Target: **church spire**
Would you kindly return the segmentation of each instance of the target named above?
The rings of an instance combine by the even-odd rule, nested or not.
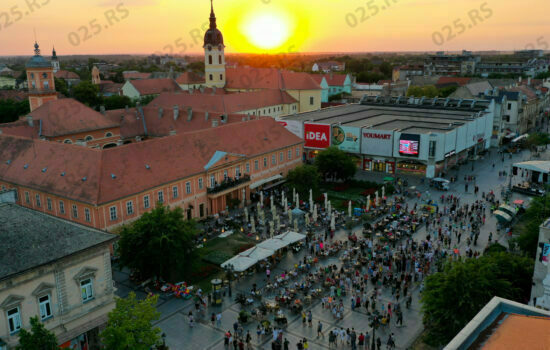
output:
[[[34,50],[35,56],[40,56],[40,51],[38,43],[35,40],[34,48],[35,48]]]
[[[210,29],[214,29],[217,28],[216,21],[216,19],[213,7],[213,0],[211,0],[211,6],[210,23]]]

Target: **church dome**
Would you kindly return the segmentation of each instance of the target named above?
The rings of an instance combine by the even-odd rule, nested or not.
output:
[[[220,30],[216,28],[211,28],[206,31],[204,38],[204,46],[210,45],[213,46],[224,45],[223,36]]]
[[[35,48],[35,54],[26,64],[26,68],[47,68],[51,67],[51,63],[42,56],[40,55],[40,51],[39,47],[37,43],[36,42],[34,46]]]

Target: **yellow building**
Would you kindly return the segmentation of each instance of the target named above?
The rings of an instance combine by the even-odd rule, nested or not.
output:
[[[45,327],[56,335],[60,346],[78,350],[96,348],[99,344],[99,331],[106,323],[108,313],[115,307],[110,257],[110,247],[117,236],[89,228],[7,202],[2,203],[0,198],[0,239],[3,243],[0,247],[0,349],[13,349],[18,343],[18,333],[23,328],[30,329],[30,317],[38,317]],[[0,197],[8,197],[11,192],[3,192]]]

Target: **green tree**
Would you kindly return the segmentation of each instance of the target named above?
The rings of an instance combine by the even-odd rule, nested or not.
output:
[[[114,96],[110,96],[103,99],[103,103],[105,107],[106,110],[121,109],[126,107],[124,106],[132,106],[132,102],[131,100],[128,96],[112,95]]]
[[[19,102],[12,99],[7,99],[5,100],[0,100],[0,123],[6,123],[16,121],[19,117],[27,114],[30,112],[30,108],[28,100],[21,101]]]
[[[185,220],[183,210],[180,206],[172,209],[159,204],[153,211],[144,214],[135,222],[122,228],[120,235],[119,246],[120,261],[122,265],[139,271],[143,279],[157,277],[169,280],[182,277],[176,274],[182,271],[185,276],[190,272],[190,265],[195,255],[194,251],[195,247],[194,240],[198,233],[197,223],[193,220]]]
[[[393,69],[392,65],[388,62],[383,62],[379,67],[380,72],[383,74],[385,79],[390,79],[392,76]]]
[[[533,266],[533,259],[504,252],[491,252],[477,259],[461,260],[447,263],[442,271],[426,277],[424,290],[421,298],[423,315],[423,323],[426,330],[425,343],[436,346],[448,343],[494,296],[502,297],[524,303],[529,299]]]
[[[193,71],[197,72],[204,73],[205,65],[206,64],[202,61],[195,61],[197,62],[192,62],[188,64],[186,68],[187,68],[188,71]]]
[[[68,86],[65,80],[66,79],[60,78],[59,79],[54,77],[54,80],[56,91],[66,96],[69,96]]]
[[[99,87],[91,83],[91,81],[81,81],[80,83],[73,87],[73,95],[75,99],[93,108],[97,106],[101,103],[101,98],[99,95]]]
[[[39,349],[42,350],[55,350],[59,349],[58,344],[57,338],[53,333],[46,329],[43,323],[39,321],[38,317],[30,317],[31,328],[30,332],[22,328],[18,334],[19,338],[19,343],[16,348],[18,350]]]
[[[124,83],[125,81],[123,74],[121,70],[119,70],[114,74],[116,75],[111,76],[111,80],[115,83]]]
[[[520,223],[525,224],[519,227],[521,227],[519,236],[514,238],[510,242],[511,245],[516,245],[524,253],[535,259],[539,234],[539,227],[545,219],[550,216],[550,195],[545,195],[547,196],[534,198],[531,202],[525,213],[520,217]]]
[[[287,183],[290,187],[295,188],[298,193],[299,193],[301,198],[308,198],[310,188],[314,194],[318,192],[320,181],[320,176],[318,172],[316,167],[311,165],[301,165],[288,172],[286,179],[287,179]]]
[[[108,320],[106,328],[101,334],[102,341],[105,346],[104,349],[109,350],[134,349],[139,350],[148,350],[155,346],[160,345],[160,336],[161,330],[157,327],[152,327],[152,322],[158,320],[160,315],[155,306],[158,300],[158,295],[150,296],[143,300],[138,300],[134,292],[131,292],[127,298],[118,298],[116,301],[116,306],[108,315]]]
[[[440,97],[445,98],[449,96],[457,90],[458,86],[450,86],[446,87],[439,89],[439,92],[438,97]]]
[[[351,157],[341,150],[336,147],[329,147],[318,154],[318,155],[315,159],[315,165],[325,181],[329,179],[336,180],[347,180],[351,178],[355,175],[357,168],[356,164]]]
[[[407,96],[422,97],[432,98],[435,97],[439,96],[440,92],[439,91],[436,87],[432,85],[422,86],[415,86],[413,85],[408,88],[407,92]]]

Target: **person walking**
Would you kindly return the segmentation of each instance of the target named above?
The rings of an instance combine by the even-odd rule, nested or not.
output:
[[[317,332],[317,337],[318,339],[320,334],[324,339],[324,335],[322,331],[323,325],[319,319],[318,323]]]
[[[309,327],[312,327],[312,314],[311,310],[309,310],[307,315],[308,319],[308,323]]]
[[[251,342],[252,336],[251,337],[250,332],[248,329],[246,336],[246,338],[245,338],[247,350],[251,350],[252,348]]]

